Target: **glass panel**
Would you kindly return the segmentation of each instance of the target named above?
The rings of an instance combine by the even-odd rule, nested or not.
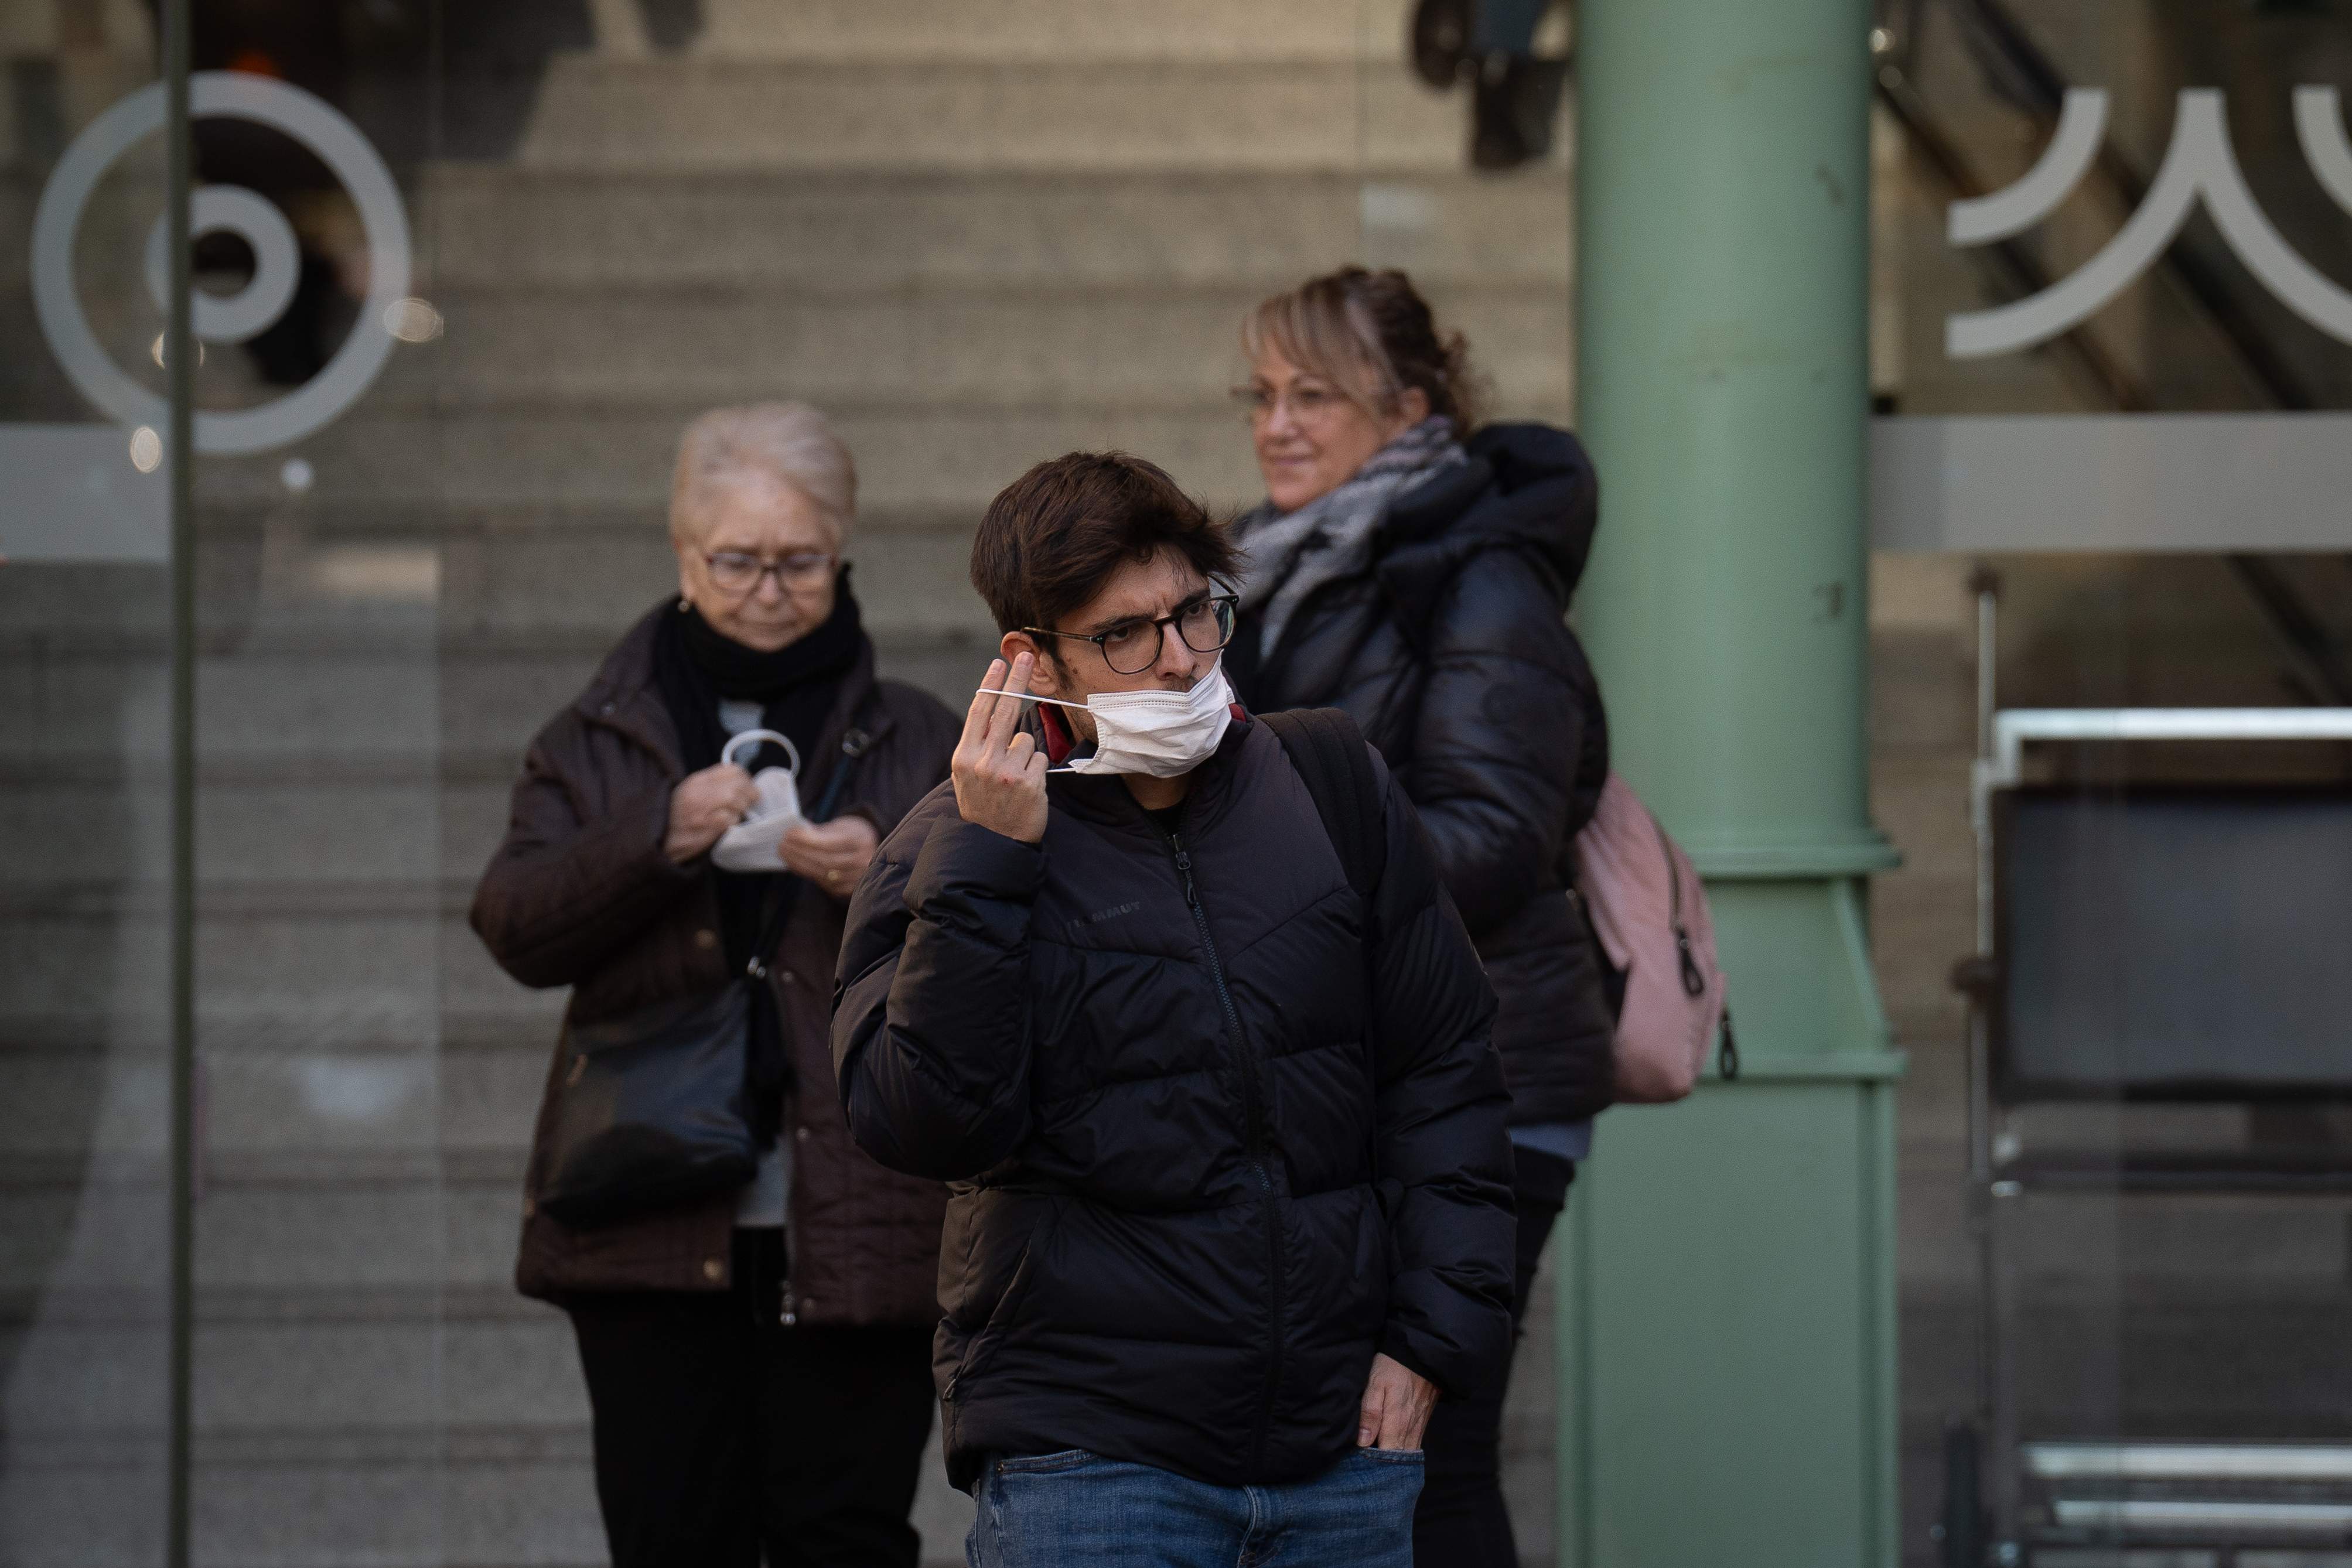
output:
[[[163,224],[166,181],[159,48],[150,11],[124,4],[0,5],[0,1556],[22,1564],[160,1563],[166,1545],[170,1297],[170,635],[161,299],[142,265],[152,229]],[[110,377],[120,385],[103,401],[80,389]]]
[[[426,17],[405,6],[198,6],[193,40],[197,332],[211,339],[198,370],[194,519],[199,574],[198,1021],[201,1192],[196,1212],[195,1554],[217,1562],[425,1563],[499,1557],[467,1546],[448,1526],[450,1412],[517,1364],[444,1309],[452,1291],[437,955],[450,904],[439,877],[441,548],[434,308],[420,298],[434,258],[416,217],[415,152],[430,141]],[[245,318],[205,327],[205,293]]]
[[[1884,490],[1893,439],[1940,419],[1941,456],[1904,449],[1918,497],[1968,515],[1952,554],[1881,554],[1874,580],[1876,809],[1907,861],[1877,884],[1886,998],[1914,1064],[1904,1091],[1906,1547],[1927,1555],[1929,1526],[1952,1521],[1946,1421],[1981,1420],[1996,1547],[2045,1562],[2117,1563],[2123,1548],[2183,1552],[2164,1562],[2314,1561],[2331,1542],[2284,1528],[2263,1509],[2347,1501],[2342,1477],[2284,1476],[2262,1447],[2336,1440],[2325,1389],[2340,1389],[2348,1365],[2340,1336],[2319,1329],[2347,1306],[2342,1171],[2352,1159],[2336,1084],[2301,1082],[2284,1102],[2235,1079],[2277,1044],[2231,996],[2247,970],[2231,940],[2270,932],[2268,962],[2332,965],[2317,931],[2277,923],[2293,883],[2291,852],[2262,898],[2229,895],[2251,847],[2192,873],[2212,833],[2243,831],[2250,847],[2290,811],[2344,798],[2341,745],[2248,741],[2028,745],[2019,783],[1988,817],[1991,886],[2005,898],[2055,897],[2063,871],[2011,858],[2063,838],[2076,854],[2063,874],[2110,877],[2098,941],[2021,908],[1974,1014],[1946,983],[1947,961],[1976,947],[1968,814],[1979,653],[1990,709],[2330,708],[2350,704],[2340,484],[2303,454],[2339,450],[2352,392],[2352,232],[2329,176],[2348,63],[2342,18],[2315,5],[1899,0],[1880,5],[1874,348]],[[2016,1075],[2051,975],[2106,1004],[2075,1019],[2081,1081],[2056,1092]],[[2011,348],[1969,349],[1967,324],[2086,282],[2097,255],[2125,263],[2074,324]],[[2171,1476],[2055,1471],[2051,1441],[2200,1445]],[[2151,1084],[2139,1065],[2156,1041],[2204,1051],[2201,1082]],[[2146,231],[2168,180],[2195,169],[2204,181],[2178,233]],[[1955,239],[1969,198],[2010,202],[2015,231]],[[1980,1070],[1975,1174],[1967,1180],[1971,1043]],[[2207,929],[2191,965],[2176,961],[2182,917]],[[2161,813],[2188,810],[2207,828],[2151,835]],[[2116,896],[2129,877],[2158,877],[2149,897]],[[1974,499],[1963,474],[1998,480]]]

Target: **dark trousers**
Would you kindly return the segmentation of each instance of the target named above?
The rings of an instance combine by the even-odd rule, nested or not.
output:
[[[1425,1473],[1413,1524],[1414,1559],[1423,1568],[1518,1568],[1517,1551],[1500,1485],[1499,1453],[1502,1412],[1508,1382],[1508,1363],[1490,1387],[1459,1397],[1438,1400],[1424,1434]],[[1514,1192],[1517,1216],[1513,1320],[1515,1349],[1541,1251],[1563,1207],[1575,1168],[1572,1162],[1523,1148],[1515,1148]]]
[[[929,1326],[783,1328],[780,1320],[785,1250],[781,1230],[740,1230],[735,1239],[735,1286],[726,1293],[651,1292],[581,1296],[569,1302],[593,1406],[596,1484],[614,1568],[917,1568],[920,1542],[908,1520],[934,1407]]]

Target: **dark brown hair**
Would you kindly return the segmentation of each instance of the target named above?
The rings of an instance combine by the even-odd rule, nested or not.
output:
[[[1254,359],[1267,345],[1300,369],[1320,375],[1376,414],[1392,414],[1403,392],[1418,388],[1427,396],[1432,413],[1452,419],[1458,435],[1466,437],[1483,416],[1483,397],[1461,333],[1439,334],[1431,308],[1402,269],[1373,271],[1349,265],[1264,300],[1243,323],[1243,349]]]
[[[995,497],[978,528],[971,559],[970,579],[1004,632],[1031,627],[1055,630],[1060,620],[1093,600],[1122,562],[1148,560],[1171,549],[1207,578],[1230,580],[1236,575],[1236,552],[1223,528],[1159,466],[1129,454],[1073,453],[1037,465]]]

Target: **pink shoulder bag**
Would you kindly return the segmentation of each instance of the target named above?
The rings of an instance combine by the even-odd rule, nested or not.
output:
[[[1709,1043],[1721,1028],[1720,1075],[1727,1079],[1738,1075],[1737,1050],[1704,887],[1692,863],[1621,777],[1612,772],[1606,779],[1594,816],[1575,838],[1577,881],[1607,961],[1624,977],[1624,992],[1613,1038],[1616,1095],[1622,1102],[1660,1103],[1688,1095],[1702,1071]]]

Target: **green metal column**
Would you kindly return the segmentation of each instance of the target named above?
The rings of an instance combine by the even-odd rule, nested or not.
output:
[[[1581,1568],[1892,1568],[1897,1561],[1892,1085],[1898,1071],[1869,965],[1864,877],[1895,858],[1868,820],[1865,666],[1869,0],[1581,0],[1578,28],[1579,411],[1601,480],[1603,520],[1577,612],[1608,696],[1615,761],[1707,877],[1744,1061],[1737,1083],[1706,1082],[1681,1106],[1613,1110],[1572,1197],[1561,1253],[1561,1563]]]

